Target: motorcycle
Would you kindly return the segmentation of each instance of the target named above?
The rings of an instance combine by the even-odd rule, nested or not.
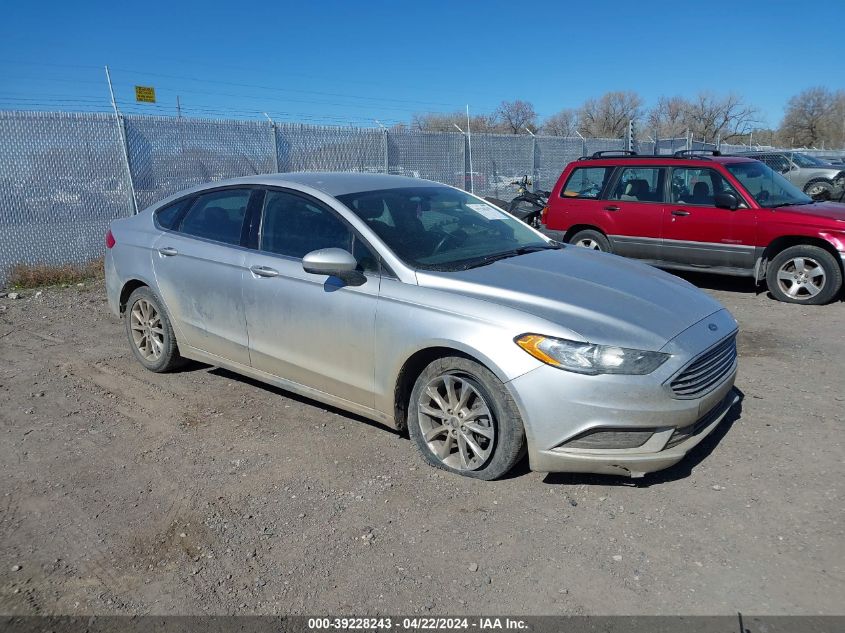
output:
[[[547,206],[550,192],[546,191],[530,191],[529,187],[533,184],[525,174],[521,179],[513,181],[509,184],[517,187],[517,195],[509,202],[491,197],[484,197],[487,201],[505,210],[532,227],[539,228],[543,209]]]

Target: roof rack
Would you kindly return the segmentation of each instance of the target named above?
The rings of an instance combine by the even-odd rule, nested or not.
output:
[[[602,151],[597,151],[592,154],[591,158],[597,159],[602,158],[606,155],[638,156],[637,152],[630,150],[606,150]]]
[[[688,149],[686,150],[681,150],[674,152],[673,156],[677,158],[682,158],[699,154],[709,154],[712,156],[721,156],[722,154],[719,150],[701,149]]]
[[[589,156],[582,156],[578,158],[579,161],[609,159],[611,158],[619,160],[628,159],[646,159],[675,160],[686,159],[707,160],[711,160],[710,157],[701,155],[703,153],[708,153],[715,157],[718,156],[730,156],[730,154],[723,154],[717,150],[711,150],[703,149],[701,150],[681,150],[677,151],[672,154],[638,154],[635,152],[624,150],[611,150],[596,152]]]

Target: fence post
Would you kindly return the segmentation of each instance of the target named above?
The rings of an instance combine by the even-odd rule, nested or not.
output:
[[[276,127],[274,122],[268,114],[265,111],[263,114],[267,119],[269,123],[270,127],[270,138],[272,146],[274,173],[279,173],[279,167],[277,146],[276,131]]]
[[[387,128],[382,126],[382,136],[384,159],[384,173],[389,173],[389,143],[388,132]]]
[[[533,191],[538,191],[539,170],[538,149],[536,137],[533,133],[531,133],[532,141],[532,169]]]
[[[577,130],[576,129],[576,133],[581,140],[582,142],[582,150],[581,152],[582,156],[587,156],[587,142],[585,137]]]
[[[138,207],[132,172],[129,157],[128,144],[124,119],[117,107],[108,66],[105,66],[105,72],[109,90],[111,101],[115,115],[123,155],[128,178],[129,185],[132,196],[131,200],[132,204],[132,211],[133,215],[138,213]]]

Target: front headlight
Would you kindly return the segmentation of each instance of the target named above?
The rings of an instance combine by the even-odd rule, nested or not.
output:
[[[589,375],[606,374],[619,374],[642,375],[651,373],[667,360],[671,355],[665,353],[578,342],[532,334],[525,334],[514,339],[517,345],[542,362],[565,370]]]

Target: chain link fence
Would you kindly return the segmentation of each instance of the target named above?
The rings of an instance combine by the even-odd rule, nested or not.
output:
[[[103,237],[111,220],[131,214],[133,210],[132,193],[118,122],[114,116],[94,113],[81,114],[18,112],[0,112],[0,283],[15,264],[51,264],[82,263],[101,256],[103,251]]]
[[[157,201],[179,191],[198,184],[227,178],[275,171],[275,154],[271,125],[260,122],[173,118],[134,115],[123,117],[130,166],[138,209],[143,209]]]
[[[78,113],[14,112],[0,112],[0,284],[14,264],[57,264],[86,262],[102,255],[103,236],[111,219],[127,216],[167,196],[197,184],[239,176],[290,171],[351,171],[396,174],[432,180],[508,201],[517,193],[511,182],[527,175],[533,180],[535,189],[550,190],[566,165],[581,156],[627,149],[625,140],[521,135],[449,133],[306,125],[268,122]],[[657,139],[637,139],[633,148],[640,154],[670,154],[682,149],[716,149],[715,145],[683,138]],[[845,152],[810,150],[806,152],[825,157],[841,157]],[[722,143],[723,153],[744,151],[752,148]]]

